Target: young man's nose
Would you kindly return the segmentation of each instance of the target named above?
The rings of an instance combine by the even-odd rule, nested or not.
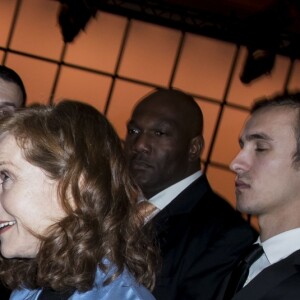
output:
[[[236,173],[237,174],[238,174],[244,171],[248,168],[248,164],[245,155],[245,154],[242,149],[236,156],[233,160],[230,165],[230,169]]]

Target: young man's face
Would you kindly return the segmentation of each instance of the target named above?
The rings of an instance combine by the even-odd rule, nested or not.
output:
[[[271,108],[263,108],[253,114],[247,122],[242,132],[240,139],[241,150],[231,164],[231,169],[237,174],[236,179],[236,188],[237,206],[238,210],[242,212],[256,215],[260,218],[269,217],[274,221],[274,226],[276,226],[276,222],[283,222],[287,223],[289,219],[299,215],[300,203],[300,168],[293,165],[293,156],[296,151],[296,146],[295,125],[297,121],[298,111],[289,108],[279,107],[273,107]]]
[[[21,90],[18,85],[12,82],[7,81],[0,78],[0,116],[4,114],[5,114],[13,112],[18,108],[22,106],[23,101],[22,94]]]

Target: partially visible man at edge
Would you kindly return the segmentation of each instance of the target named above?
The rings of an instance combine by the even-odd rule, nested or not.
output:
[[[9,113],[13,113],[17,109],[25,106],[27,97],[25,88],[22,80],[18,74],[12,69],[6,66],[0,65],[0,116]],[[0,284],[0,300],[8,300],[11,292]]]
[[[145,216],[146,228],[149,224],[155,227],[163,261],[161,271],[156,282],[154,294],[158,300],[213,300],[221,283],[245,249],[255,241],[257,234],[225,200],[213,192],[205,176],[200,170],[200,156],[203,149],[203,118],[201,110],[192,97],[178,90],[164,89],[159,89],[147,95],[137,104],[127,125],[128,129],[125,145],[125,151],[131,173],[140,187],[144,196],[151,205],[151,215]]]
[[[239,140],[240,150],[229,167],[236,173],[235,188],[236,186],[237,209],[241,212],[257,216],[258,223],[260,228],[260,235],[256,245],[261,245],[259,255],[247,262],[250,267],[243,280],[236,281],[234,273],[226,279],[217,299],[232,300],[300,300],[300,93],[277,95],[271,98],[260,99],[254,103],[249,116],[243,128]]]
[[[25,106],[26,100],[26,93],[24,85],[19,75],[12,69],[5,66],[0,66],[0,115],[12,112],[16,110],[17,108]]]

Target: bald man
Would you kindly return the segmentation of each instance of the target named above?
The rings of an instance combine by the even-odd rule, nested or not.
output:
[[[125,142],[125,150],[130,171],[136,182],[139,186],[147,202],[140,202],[150,207],[149,213],[145,214],[145,229],[150,225],[155,227],[163,260],[162,269],[157,279],[154,294],[158,300],[182,300],[189,299],[214,300],[219,286],[232,267],[246,248],[256,240],[257,234],[225,200],[213,192],[205,176],[200,170],[200,156],[203,149],[203,116],[200,108],[193,98],[179,90],[160,89],[154,91],[147,95],[137,104],[127,125],[128,130]]]

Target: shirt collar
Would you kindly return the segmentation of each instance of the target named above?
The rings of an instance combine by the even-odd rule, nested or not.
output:
[[[149,201],[154,205],[160,210],[161,210],[165,207],[176,197],[188,186],[202,175],[202,173],[200,170],[195,173],[191,175],[176,183],[150,198]]]
[[[280,260],[285,258],[294,252],[300,249],[300,228],[296,228],[279,234],[270,238],[265,241],[261,243],[259,238],[258,242],[262,245],[262,246],[266,255],[268,260],[269,260],[270,264],[274,264]]]

